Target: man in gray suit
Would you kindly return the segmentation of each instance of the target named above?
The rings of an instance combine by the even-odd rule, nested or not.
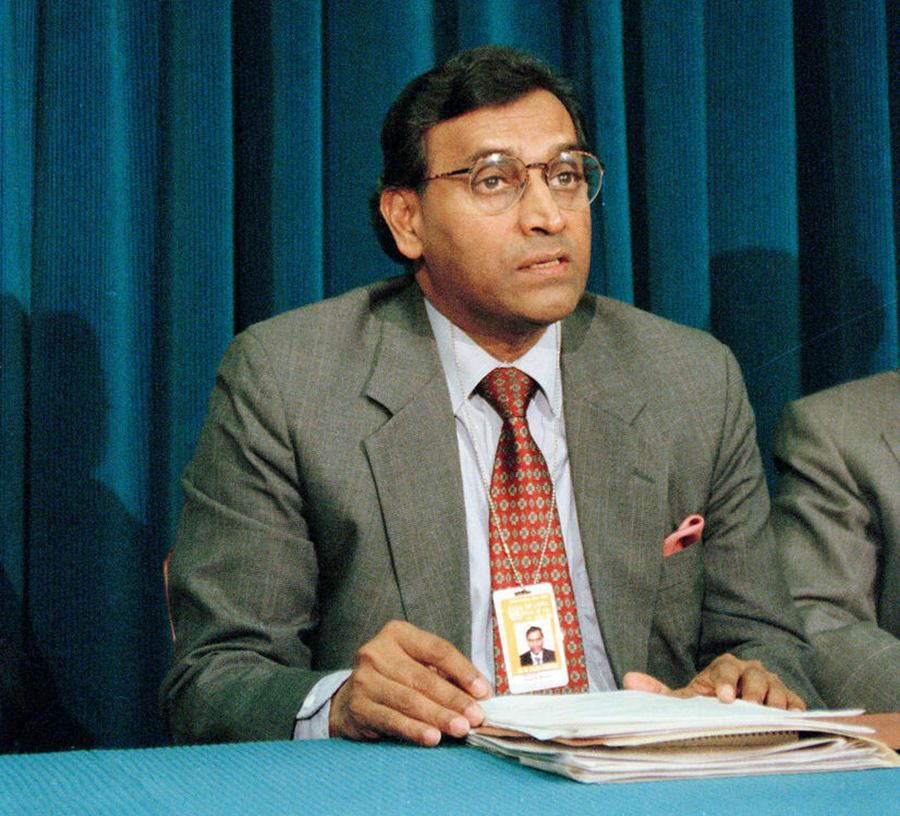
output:
[[[807,678],[801,625],[776,563],[753,419],[735,359],[711,337],[584,291],[590,255],[590,201],[598,192],[603,167],[587,152],[582,118],[570,88],[540,62],[508,49],[491,47],[465,52],[410,83],[389,111],[381,136],[386,166],[372,206],[382,246],[411,273],[267,320],[237,337],[223,359],[196,454],[183,475],[186,503],[171,561],[169,589],[175,640],[173,663],[161,690],[164,714],[177,741],[331,736],[370,739],[387,735],[433,746],[445,735],[461,737],[481,721],[494,674],[486,481],[503,421],[475,387],[493,368],[513,363],[540,384],[526,416],[536,442],[548,455],[591,689],[631,688],[684,695],[705,694],[797,708],[820,702]],[[702,515],[703,539],[687,546],[668,546],[674,529]]]
[[[524,666],[541,665],[553,663],[557,660],[555,651],[544,648],[543,643],[544,641],[542,629],[537,626],[531,626],[526,632],[526,640],[530,648],[520,655],[520,665]]]
[[[790,404],[782,413],[775,437],[775,458],[781,476],[772,522],[784,561],[787,577],[813,647],[820,691],[829,706],[862,706],[871,711],[900,711],[900,372],[891,371],[824,390]]]

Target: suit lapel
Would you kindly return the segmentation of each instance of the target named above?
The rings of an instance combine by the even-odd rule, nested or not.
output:
[[[366,394],[385,408],[391,415],[387,422],[364,442],[378,495],[404,611],[410,623],[452,641],[465,654],[470,654],[470,606],[465,512],[456,437],[450,398],[418,287],[412,286],[382,322],[381,345]]]
[[[668,462],[636,427],[647,402],[628,374],[628,350],[619,348],[612,337],[602,337],[599,354],[582,352],[583,348],[597,349],[597,343],[582,344],[579,340],[591,318],[578,310],[567,322],[563,343],[563,373],[566,431],[579,523],[590,584],[607,652],[617,681],[629,670],[646,670],[650,633],[661,567],[662,539],[668,531],[660,528],[658,508],[665,506]],[[595,318],[593,332],[605,333],[601,322]]]

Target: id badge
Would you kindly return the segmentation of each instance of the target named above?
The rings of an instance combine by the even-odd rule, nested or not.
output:
[[[552,584],[546,582],[526,586],[501,589],[493,591],[493,600],[510,692],[516,694],[539,691],[566,685],[569,679],[564,654],[564,642],[560,628]]]

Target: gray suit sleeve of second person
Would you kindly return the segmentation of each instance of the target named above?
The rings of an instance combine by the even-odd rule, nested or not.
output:
[[[893,479],[877,489],[871,478],[883,464],[898,466],[880,432],[873,429],[871,394],[861,394],[857,402],[852,393],[866,387],[860,382],[840,391],[795,402],[783,411],[776,434],[775,455],[780,474],[779,491],[772,518],[791,588],[813,646],[820,691],[829,706],[863,706],[871,711],[900,711],[900,641],[878,624],[877,589],[885,552],[885,520],[879,502],[894,496],[895,505],[900,483]],[[844,412],[849,400],[856,403],[854,410]]]

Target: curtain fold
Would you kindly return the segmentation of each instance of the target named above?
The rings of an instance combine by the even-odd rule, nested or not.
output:
[[[897,366],[897,270],[892,170],[897,154],[898,132],[891,133],[888,73],[898,74],[898,53],[887,53],[887,6],[879,3],[863,4],[831,0],[822,7],[812,3],[797,7],[797,19],[810,27],[811,40],[801,46],[810,49],[819,46],[825,58],[804,65],[807,83],[798,84],[801,181],[798,200],[801,228],[801,274],[803,286],[803,389],[814,390],[835,381]]]
[[[32,171],[34,164],[33,152],[35,95],[36,11],[32,6],[0,5],[0,461],[3,467],[0,482],[0,586],[4,595],[0,608],[13,635],[20,636],[21,606],[12,602],[23,597],[26,570],[28,498],[28,417],[30,410],[27,390],[29,353],[26,317],[31,305],[32,232],[34,183]]]
[[[580,64],[570,65],[571,75],[582,93],[592,131],[595,152],[605,164],[606,170],[600,199],[594,206],[594,230],[592,238],[592,266],[589,281],[590,289],[627,302],[634,302],[632,259],[631,197],[629,192],[628,151],[629,118],[626,114],[626,65],[625,16],[619,3],[586,3],[583,18],[576,20],[577,31],[584,31],[584,37],[575,38],[576,53],[581,52]]]
[[[114,0],[108,3],[11,0],[0,5],[0,582],[1,626],[45,657],[65,704],[101,746],[149,745],[163,741],[154,696],[170,650],[161,575],[181,504],[179,474],[195,446],[219,358],[234,332],[258,320],[400,271],[381,254],[369,224],[368,198],[380,166],[379,132],[386,110],[406,81],[463,47],[493,42],[524,47],[571,77],[582,95],[594,151],[607,166],[602,199],[595,205],[591,288],[713,333],[733,347],[745,374],[770,477],[769,442],[780,407],[803,393],[898,365],[897,263],[900,121],[900,13],[890,3],[843,0],[547,0],[524,4],[508,0],[349,0],[339,5],[303,0]]]
[[[706,82],[703,1],[689,0],[676,5],[660,0],[647,0],[641,9],[641,36],[643,44],[644,175],[646,208],[649,308],[676,321],[705,329],[709,328],[709,228],[706,133]]]
[[[709,175],[709,269],[710,327],[714,334],[731,346],[741,363],[749,393],[756,412],[760,442],[768,451],[778,412],[785,403],[799,396],[798,248],[795,97],[793,82],[793,24],[790,0],[760,4],[724,0],[707,6],[706,21],[708,94],[707,145]],[[759,36],[747,37],[747,31],[756,31]]]

